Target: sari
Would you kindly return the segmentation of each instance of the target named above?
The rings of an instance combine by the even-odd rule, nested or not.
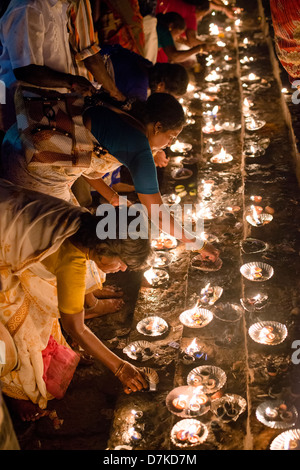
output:
[[[270,0],[270,5],[273,25],[275,36],[275,44],[277,56],[282,65],[289,75],[291,81],[292,81],[300,77],[300,0]]]
[[[107,153],[98,157],[94,154],[91,158],[90,165],[86,168],[82,166],[71,165],[54,164],[50,162],[44,163],[27,163],[24,153],[17,125],[15,123],[6,134],[2,145],[1,154],[2,175],[5,179],[15,184],[30,190],[48,194],[78,206],[80,205],[75,195],[72,190],[72,185],[82,176],[86,176],[91,179],[97,179],[108,173],[112,172],[121,166],[121,163],[113,156]],[[87,261],[87,293],[101,288],[106,278],[105,274],[96,267],[95,263],[91,261]]]
[[[45,410],[48,401],[54,397],[49,391],[45,379],[45,364],[43,357],[50,340],[72,352],[62,334],[59,323],[59,314],[57,295],[56,278],[44,267],[43,260],[58,250],[66,240],[78,230],[80,222],[80,214],[85,210],[50,196],[31,191],[27,191],[4,180],[0,180],[0,320],[7,329],[14,340],[18,353],[18,363],[16,368],[1,378],[1,387],[4,394],[17,399],[30,400]],[[70,381],[78,363],[75,357],[71,370],[68,371]]]
[[[144,52],[145,38],[143,28],[143,18],[140,12],[138,0],[107,0],[101,3],[100,10],[100,16],[96,23],[96,28],[98,32],[98,36],[100,45],[111,45],[118,44],[134,52],[143,56]]]

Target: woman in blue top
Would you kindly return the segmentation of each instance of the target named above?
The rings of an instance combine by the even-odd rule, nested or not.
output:
[[[159,189],[157,177],[157,172],[152,152],[168,147],[177,137],[183,128],[185,121],[184,111],[179,102],[172,95],[165,93],[153,93],[146,102],[137,102],[133,107],[130,116],[121,114],[114,110],[98,106],[88,109],[84,116],[84,123],[98,141],[102,145],[123,165],[127,167],[131,175],[135,189],[141,203],[146,209],[151,220],[155,217],[157,207],[161,207],[163,203]],[[184,231],[176,222],[173,217],[170,217],[170,225],[168,233],[184,243],[195,241],[194,237]],[[106,198],[110,203],[118,204],[114,197],[112,189],[106,185],[103,180],[90,180],[85,177],[89,184]],[[207,244],[203,249],[203,255],[214,261],[218,256],[218,250]]]
[[[107,150],[113,159],[112,165],[116,168],[122,165],[126,166],[131,174],[135,190],[141,203],[146,209],[151,220],[156,216],[153,211],[163,204],[158,185],[157,172],[152,152],[165,148],[175,140],[183,128],[185,121],[184,111],[181,105],[172,95],[165,93],[154,93],[144,102],[135,102],[130,115],[119,110],[101,106],[90,107],[84,114],[84,124],[91,132],[101,146]],[[79,168],[58,167],[50,162],[39,166],[32,167],[26,162],[17,128],[11,128],[6,135],[2,147],[2,176],[15,184],[42,192],[48,193],[71,202],[70,188],[74,181],[81,176],[112,205],[119,205],[120,201],[119,196],[113,189],[108,186],[102,178],[110,170],[106,167],[111,164],[109,159],[107,164],[104,157],[94,157],[90,168],[83,171]],[[186,243],[196,241],[194,237],[182,231],[181,226],[171,217],[169,234]],[[208,246],[204,248],[213,260],[218,256],[218,252]]]

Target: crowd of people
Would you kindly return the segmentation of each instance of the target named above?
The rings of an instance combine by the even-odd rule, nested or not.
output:
[[[5,84],[6,96],[1,108],[0,242],[0,339],[9,338],[16,349],[9,364],[0,370],[1,391],[23,420],[33,421],[46,415],[48,401],[64,395],[84,352],[98,360],[119,378],[125,392],[130,393],[147,388],[147,382],[139,370],[107,349],[86,324],[85,320],[117,312],[124,304],[123,291],[105,284],[106,274],[143,268],[151,252],[149,237],[133,239],[128,233],[106,239],[99,238],[96,229],[100,219],[90,208],[91,189],[96,191],[104,202],[114,207],[117,221],[122,211],[129,212],[130,203],[126,204],[116,188],[129,189],[127,184],[122,185],[120,170],[123,166],[129,171],[132,181],[130,187],[146,210],[150,221],[155,214],[153,208],[163,205],[156,170],[169,164],[164,150],[178,137],[185,124],[185,113],[178,99],[185,94],[189,80],[189,67],[194,56],[208,51],[208,46],[196,38],[201,19],[215,9],[232,18],[234,11],[220,0],[11,0],[3,2],[0,21],[0,80]],[[170,214],[169,233],[183,243],[195,242],[195,235],[186,231]],[[214,261],[219,257],[219,251],[207,242],[199,250],[202,256]],[[66,339],[66,335],[73,339],[70,346]]]

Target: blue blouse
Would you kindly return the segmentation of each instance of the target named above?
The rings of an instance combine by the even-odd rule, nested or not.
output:
[[[91,131],[93,135],[101,145],[105,148],[122,164],[128,168],[134,183],[135,191],[142,194],[155,194],[159,192],[159,186],[157,176],[157,172],[152,153],[147,137],[144,133],[127,122],[118,114],[103,106],[96,106],[86,110],[91,120]]]

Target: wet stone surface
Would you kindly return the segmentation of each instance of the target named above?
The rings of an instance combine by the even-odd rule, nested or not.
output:
[[[158,172],[162,194],[174,193],[177,185],[183,185],[186,192],[181,203],[197,204],[204,201],[218,209],[217,217],[205,222],[204,231],[215,238],[214,243],[221,251],[222,267],[216,271],[201,271],[192,267],[193,252],[186,251],[181,245],[169,252],[174,256],[166,270],[169,275],[168,283],[155,288],[148,285],[142,273],[115,275],[109,281],[119,284],[125,291],[126,305],[122,312],[87,322],[89,327],[117,354],[158,377],[154,390],[125,396],[116,378],[99,363],[78,368],[67,394],[61,401],[51,404],[64,424],[56,431],[48,419],[29,425],[14,420],[21,446],[25,449],[55,449],[112,450],[121,446],[136,450],[180,450],[179,442],[171,439],[172,427],[182,419],[166,407],[166,398],[175,387],[187,386],[187,378],[193,368],[203,366],[218,367],[226,374],[226,380],[222,388],[209,395],[210,407],[206,413],[195,418],[207,427],[208,434],[204,442],[189,449],[200,450],[266,450],[281,430],[268,427],[256,418],[256,408],[266,400],[278,398],[300,405],[291,392],[300,393],[300,380],[298,368],[291,360],[293,340],[300,339],[299,258],[299,210],[300,194],[293,161],[293,148],[281,101],[280,85],[275,76],[267,42],[261,28],[260,3],[240,1],[238,6],[244,8],[241,25],[220,38],[227,44],[226,49],[211,54],[216,62],[207,67],[205,57],[201,59],[201,70],[193,75],[194,91],[187,94],[184,101],[194,122],[188,125],[179,136],[180,141],[192,144],[192,150],[184,155],[168,151],[170,162],[167,168]],[[181,313],[194,307],[201,291],[208,284],[223,288],[222,295],[210,309],[213,313],[212,321],[202,328],[190,328],[180,322]],[[262,321],[275,321],[286,325],[288,336],[278,345],[259,344],[251,338],[248,331],[252,325]],[[227,394],[239,396],[246,401],[246,408],[236,420],[227,421],[213,412],[212,402]],[[203,134],[204,113],[219,105],[217,120],[241,123],[241,128],[233,132],[223,131],[218,134]],[[241,266],[251,262],[263,262],[272,266],[275,273],[265,282],[247,280],[240,272]],[[162,317],[168,324],[167,332],[158,337],[149,337],[136,330],[140,321],[152,315]],[[135,341],[149,341],[155,353],[145,362],[128,358],[123,349]],[[247,210],[252,204],[271,209],[273,220],[267,225],[253,226],[246,220]],[[244,146],[250,139],[257,141],[262,138],[271,139],[264,155],[256,158],[243,157]],[[267,123],[259,131],[247,131],[243,106],[245,98],[254,102],[249,112]],[[247,255],[241,248],[241,241],[248,237],[261,240],[268,244],[267,250]],[[268,295],[266,305],[259,310],[249,311],[241,308],[240,299],[252,299],[256,294]],[[219,152],[223,146],[234,158],[227,164],[211,164],[209,147]],[[189,180],[173,180],[172,171],[183,163],[178,157],[186,157],[184,166],[194,172]],[[206,102],[194,97],[193,93],[205,93],[211,84],[221,86],[214,102]],[[191,363],[184,357],[184,351],[196,337],[202,353]],[[200,34],[207,34],[210,23],[234,27],[232,22],[218,15],[206,19]],[[230,313],[221,315],[217,305],[229,303],[238,306],[242,312],[239,318]],[[209,84],[204,78],[220,65],[223,77],[220,82]],[[252,72],[266,80],[259,85],[246,83],[240,78]],[[214,181],[211,196],[205,198],[202,183],[208,180]],[[253,56],[253,62],[244,64],[240,61],[246,56]],[[225,53],[232,58],[225,67]],[[243,42],[246,37],[251,44],[246,48]],[[259,202],[253,202],[251,196],[259,196]]]

